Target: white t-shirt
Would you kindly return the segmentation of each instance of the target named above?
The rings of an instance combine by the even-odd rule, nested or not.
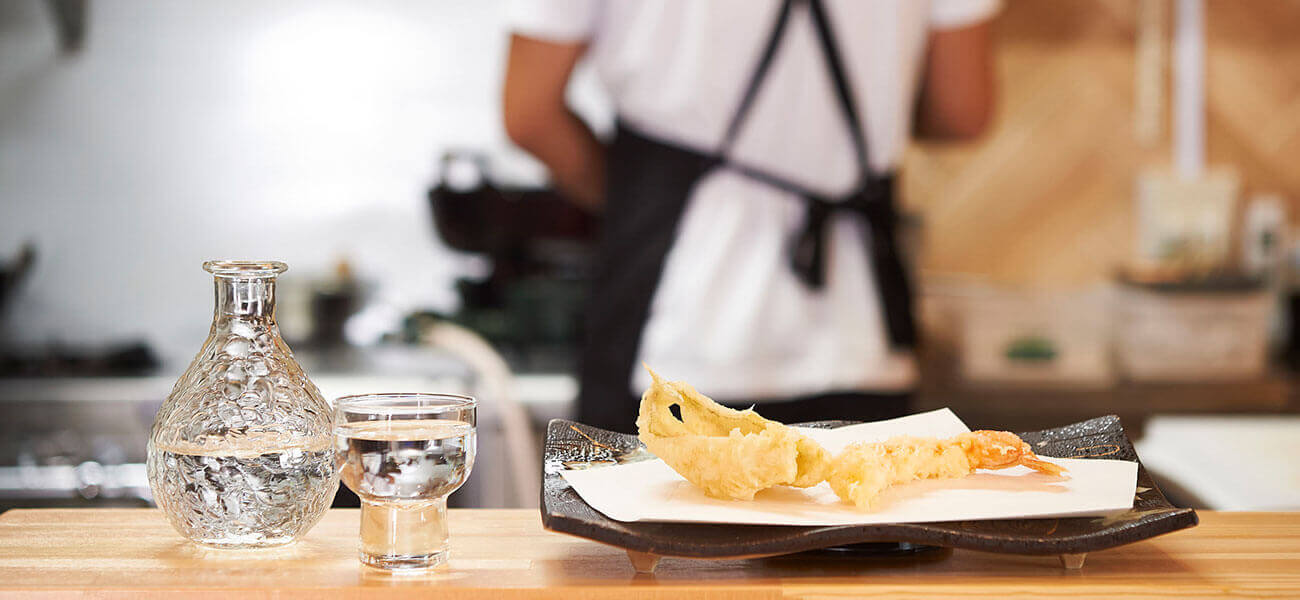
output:
[[[889,391],[909,388],[917,377],[911,354],[890,351],[867,251],[868,228],[854,215],[835,215],[830,226],[826,286],[816,291],[799,283],[789,265],[788,242],[803,222],[804,206],[799,198],[725,169],[706,175],[692,192],[653,300],[630,383],[634,395],[650,383],[641,362],[674,379],[686,380],[718,399],[785,398],[830,391]],[[622,120],[649,136],[706,152],[716,151],[776,17],[779,0],[518,0],[511,8],[512,30],[518,34],[551,41],[590,41],[588,53]],[[850,138],[806,6],[797,3],[779,50],[729,156],[832,197],[849,192],[858,175]],[[908,139],[920,70],[930,29],[967,26],[992,17],[1000,0],[825,0],[863,123],[873,169],[893,170]]]

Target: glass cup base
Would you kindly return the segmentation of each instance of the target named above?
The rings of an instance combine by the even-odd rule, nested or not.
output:
[[[431,501],[375,503],[362,499],[359,557],[362,563],[371,567],[388,570],[421,570],[435,567],[447,562],[448,538],[445,497]]]
[[[448,551],[439,551],[430,554],[412,555],[373,555],[362,552],[358,553],[360,562],[369,567],[395,572],[410,572],[421,571],[434,568],[447,563]]]

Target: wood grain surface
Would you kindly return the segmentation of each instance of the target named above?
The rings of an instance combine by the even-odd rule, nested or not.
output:
[[[359,566],[355,553],[358,512],[334,509],[304,540],[286,549],[254,551],[209,551],[183,541],[154,509],[16,510],[0,515],[0,598],[154,598],[386,598],[731,598],[964,597],[992,598],[1088,595],[1115,598],[1252,596],[1300,598],[1300,513],[1201,513],[1201,526],[1137,544],[1090,554],[1082,571],[1062,570],[1056,557],[998,555],[964,551],[938,552],[924,558],[853,560],[808,556],[719,561],[665,558],[654,575],[636,575],[622,550],[542,530],[536,510],[451,510],[452,557],[448,566],[430,575],[393,576]]]

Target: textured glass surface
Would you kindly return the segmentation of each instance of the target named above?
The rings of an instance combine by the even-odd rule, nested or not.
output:
[[[196,543],[222,547],[253,547],[286,544],[305,533],[322,517],[338,487],[332,445],[332,413],[316,386],[310,382],[281,338],[274,317],[275,277],[284,267],[268,269],[265,263],[224,262],[204,264],[216,277],[216,309],[209,337],[158,412],[149,441],[148,475],[156,502],[177,530]]]

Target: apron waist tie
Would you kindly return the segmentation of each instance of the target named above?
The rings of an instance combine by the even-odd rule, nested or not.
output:
[[[915,322],[912,313],[912,298],[911,287],[897,249],[896,231],[897,215],[893,202],[894,176],[871,177],[861,190],[838,203],[821,197],[803,194],[806,210],[803,224],[792,242],[790,258],[793,271],[799,280],[815,290],[825,286],[829,217],[836,212],[848,212],[863,216],[870,229],[869,253],[891,345],[895,347],[912,347],[916,340]]]

